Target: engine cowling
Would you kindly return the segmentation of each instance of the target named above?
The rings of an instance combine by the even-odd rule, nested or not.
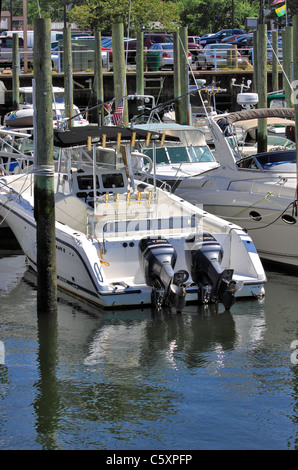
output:
[[[236,284],[233,280],[233,269],[222,269],[221,264],[223,257],[223,249],[219,242],[209,233],[206,232],[192,237],[187,240],[189,247],[186,254],[186,261],[193,281],[198,287],[198,300],[200,304],[222,302],[225,308],[229,309],[235,301],[235,288]]]
[[[176,265],[177,256],[176,252],[172,245],[164,238],[156,237],[150,237],[139,240],[139,255],[141,264],[145,279],[147,285],[153,287],[152,296],[152,302],[160,307],[170,300],[170,287],[173,282],[175,263]]]

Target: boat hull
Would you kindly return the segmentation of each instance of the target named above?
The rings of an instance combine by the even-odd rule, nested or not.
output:
[[[138,241],[133,237],[125,243],[122,238],[111,241],[107,253],[103,258],[100,250],[98,241],[87,237],[82,233],[56,221],[57,286],[61,289],[74,296],[79,297],[90,303],[95,304],[103,308],[109,308],[152,305],[152,288],[144,282],[144,275],[137,275],[131,283],[127,282],[127,273],[129,265],[134,273],[139,271]],[[11,200],[2,203],[0,212],[15,235],[33,270],[37,272],[36,223],[33,216],[33,206],[28,205],[28,200],[19,203],[17,199]],[[266,279],[255,248],[244,232],[239,234],[235,231],[231,236],[235,238],[235,243],[240,245],[238,255],[242,253],[247,254],[247,244],[251,243],[249,255],[252,267],[257,265],[260,270],[260,276],[248,276],[244,281],[242,289],[235,294],[236,298],[259,297],[265,294],[264,285]],[[198,302],[198,287],[193,285],[186,288],[186,303]],[[181,252],[181,244],[184,244],[180,236],[169,240],[176,250]],[[235,281],[243,281],[243,276],[235,272]],[[109,273],[109,280],[106,273],[114,269],[114,277]],[[126,283],[120,280],[125,279]],[[237,255],[235,255],[235,264]]]
[[[278,200],[269,196],[267,201],[257,204],[252,201],[252,195],[247,195],[245,203],[241,201],[241,196],[239,193],[235,195],[230,194],[230,202],[224,203],[222,193],[220,198],[214,194],[202,194],[203,209],[240,226],[251,236],[261,259],[290,266],[298,267],[298,249],[297,245],[298,233],[298,227],[295,216],[293,217],[291,207],[288,211],[282,209],[287,207],[289,201]],[[254,201],[257,201],[259,194],[254,196]]]

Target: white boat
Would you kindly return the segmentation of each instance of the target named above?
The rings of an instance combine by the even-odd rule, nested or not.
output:
[[[202,206],[208,211],[245,228],[252,238],[261,258],[266,260],[294,266],[298,266],[298,249],[297,242],[298,236],[296,187],[297,183],[296,166],[296,149],[290,149],[277,150],[257,155],[251,155],[241,158],[231,132],[231,124],[236,122],[236,114],[247,119],[249,115],[254,119],[259,116],[271,118],[279,109],[258,109],[229,114],[226,118],[225,129],[219,126],[215,119],[209,117],[208,121],[213,137],[216,149],[215,154],[220,166],[201,175],[182,180],[176,190],[175,194],[196,205]],[[295,110],[283,108],[282,112],[284,117],[293,119]]]
[[[134,132],[128,129],[109,127],[93,130],[93,138],[98,140],[91,153],[86,146],[74,146],[75,132],[56,133],[55,144],[60,144],[61,150],[54,174],[57,265],[57,282],[59,287],[76,296],[105,308],[140,306],[175,306],[180,311],[187,302],[222,303],[228,310],[237,297],[258,297],[264,295],[265,273],[251,238],[238,226],[212,215],[172,194],[152,185],[133,179],[130,162],[131,142]],[[0,214],[13,231],[27,257],[31,267],[36,271],[36,223],[34,218],[33,171],[26,174],[10,175],[0,178]],[[78,142],[87,142],[88,131],[80,138],[84,129],[77,129]],[[124,140],[120,146],[109,143],[109,139],[119,139],[120,132]],[[128,162],[128,167],[123,165],[123,154]],[[99,139],[107,144],[100,147],[97,143]],[[103,164],[97,164],[99,153]],[[68,139],[73,140],[73,146],[68,146]]]
[[[15,128],[32,128],[34,124],[33,86],[19,87],[20,102],[18,110],[14,110],[6,114],[4,117],[3,123],[4,127]],[[67,123],[68,119],[65,114],[64,88],[58,87],[53,87],[53,103],[52,107],[53,111],[53,127],[56,128],[61,126]],[[83,117],[79,109],[76,105],[73,105],[73,114],[72,125],[76,127],[79,126],[85,126],[89,125],[88,120]]]
[[[283,150],[296,148],[296,144],[293,140],[295,124],[294,111],[292,108],[288,109],[265,108],[267,109],[251,109],[230,113],[227,115],[218,116],[214,118],[227,135],[229,133],[231,138],[229,140],[238,155],[238,159],[244,156],[251,155],[255,155],[258,151],[257,135],[258,121],[262,116],[266,119],[267,129],[267,151]],[[245,93],[240,96],[248,96],[251,94]]]
[[[132,155],[135,159],[135,167],[141,177],[143,171],[147,177],[153,177],[153,167],[148,164],[148,160],[144,159],[144,154],[148,156],[151,161],[155,161],[154,169],[156,178],[173,186],[181,179],[207,171],[219,165],[212,153],[206,142],[205,135],[203,131],[196,127],[185,125],[173,123],[151,123],[134,125],[134,129],[150,132],[152,138],[149,144],[143,143],[139,148],[140,154],[135,150]]]

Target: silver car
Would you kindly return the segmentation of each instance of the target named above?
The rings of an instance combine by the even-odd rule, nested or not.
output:
[[[216,43],[214,44],[209,44],[204,47],[201,52],[199,51],[197,63],[197,69],[201,69],[203,68],[210,69],[220,67],[226,67],[228,62],[227,59],[228,52],[227,51],[232,49],[232,45],[225,43]],[[237,57],[237,64],[239,65],[242,63],[243,59],[239,51],[236,51]]]
[[[160,54],[160,58],[159,69],[165,68],[169,68],[173,69],[174,65],[173,44],[174,43],[154,43],[148,50],[148,52],[152,51],[153,52],[159,52]],[[188,50],[188,64],[191,65],[192,61],[192,56],[190,52]]]

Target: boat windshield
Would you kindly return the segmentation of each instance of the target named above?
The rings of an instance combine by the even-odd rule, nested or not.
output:
[[[164,147],[156,149],[156,163],[161,165],[166,164],[188,163],[209,162],[215,161],[215,160],[208,146],[174,146],[172,147]],[[144,152],[147,155],[153,160],[153,149],[151,148],[149,149],[145,149]]]
[[[24,103],[33,105],[33,100],[32,93],[20,93],[20,103],[22,104]],[[64,103],[65,101],[64,97],[64,93],[58,93],[53,96],[53,103]]]
[[[267,170],[278,170],[284,164],[295,164],[292,171],[296,171],[296,150],[282,150],[284,151],[268,152],[261,154],[254,155],[241,159],[237,164],[239,168],[243,168]]]

